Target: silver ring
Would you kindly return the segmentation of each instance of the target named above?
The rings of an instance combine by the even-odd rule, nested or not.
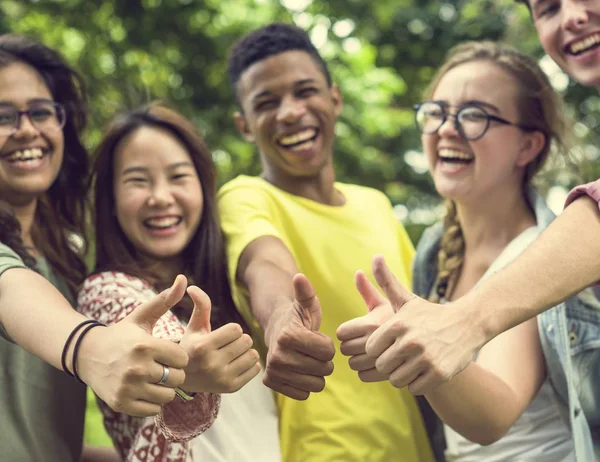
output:
[[[163,385],[167,382],[169,375],[169,369],[167,366],[163,365],[163,373],[161,379],[156,383],[159,385]]]

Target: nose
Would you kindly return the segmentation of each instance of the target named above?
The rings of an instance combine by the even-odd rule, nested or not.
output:
[[[457,129],[456,122],[456,116],[452,114],[447,114],[446,119],[438,129],[438,135],[442,137],[460,137],[460,133]]]
[[[576,31],[580,29],[588,22],[589,18],[588,12],[583,4],[580,0],[567,0],[563,2],[562,9],[562,25],[564,30]]]
[[[31,138],[37,136],[40,132],[31,121],[27,114],[21,113],[17,122],[17,127],[15,131],[12,136],[17,139],[22,138],[26,139]]]
[[[295,123],[303,116],[306,111],[305,106],[303,102],[293,97],[289,97],[283,99],[280,105],[279,110],[277,116],[277,120],[284,123],[291,124]]]
[[[151,190],[151,193],[148,199],[148,205],[152,207],[164,208],[170,206],[174,201],[172,193],[170,188],[168,184],[164,182],[155,183]]]

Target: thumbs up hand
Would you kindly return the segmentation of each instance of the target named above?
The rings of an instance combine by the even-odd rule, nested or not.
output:
[[[371,334],[393,316],[394,312],[390,303],[371,283],[363,271],[357,271],[355,278],[355,284],[367,307],[367,314],[344,323],[339,326],[336,333],[338,338],[341,342],[340,349],[341,353],[350,357],[349,362],[351,369],[357,371],[361,380],[365,382],[375,382],[387,380],[388,376],[378,372],[375,366],[375,358],[366,355],[366,345]]]
[[[210,323],[211,309],[211,301],[207,294],[196,286],[191,286],[186,290],[194,303],[194,308],[185,333],[181,341],[180,345],[189,357],[189,362],[185,370],[185,381],[180,388],[190,392],[234,393],[258,374],[260,370],[259,357],[257,351],[251,348],[253,343],[251,337],[244,333],[240,325],[233,323],[228,324],[212,332]]]
[[[303,274],[297,274],[293,279],[294,299],[290,304],[286,303],[274,311],[265,332],[265,341],[268,348],[265,373],[263,381],[268,387],[293,399],[304,400],[308,398],[311,392],[321,392],[325,385],[325,377],[333,372],[333,359],[335,352],[333,340],[318,331],[321,323],[322,312],[320,303],[311,284]]]
[[[384,324],[373,333],[367,342],[366,349],[368,355],[376,359],[376,367],[379,372],[388,376],[391,384],[399,388],[408,386],[409,391],[415,394],[427,393],[442,383],[447,381],[466,367],[472,360],[481,343],[473,343],[477,338],[472,327],[471,321],[465,317],[465,312],[453,303],[443,306],[426,301],[404,288],[393,275],[380,255],[373,259],[373,269],[376,279],[396,313]]]
[[[158,414],[162,405],[171,401],[175,395],[175,388],[183,383],[185,375],[183,368],[188,364],[188,356],[182,348],[172,342],[152,337],[152,330],[157,320],[181,300],[187,284],[186,277],[179,275],[172,286],[150,300],[137,306],[134,311],[122,320],[108,327],[92,329],[83,339],[78,357],[78,367],[81,378],[93,389],[95,393],[115,411],[134,416],[150,416]],[[167,366],[168,377],[165,383],[158,385]]]

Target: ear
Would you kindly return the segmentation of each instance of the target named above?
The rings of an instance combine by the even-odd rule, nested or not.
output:
[[[343,99],[339,88],[337,85],[333,84],[330,90],[332,99],[334,106],[334,111],[337,118],[341,113],[343,106]]]
[[[537,130],[526,134],[523,138],[523,143],[518,157],[517,158],[517,167],[524,167],[534,160],[540,153],[545,146],[547,137],[543,132]]]
[[[240,133],[247,141],[251,143],[255,143],[255,138],[249,128],[248,123],[243,113],[237,111],[234,115],[234,120],[237,128]]]

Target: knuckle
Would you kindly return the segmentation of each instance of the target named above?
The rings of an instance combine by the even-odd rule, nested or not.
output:
[[[269,360],[267,364],[267,369],[272,371],[273,368],[277,368],[276,369],[284,367],[287,363],[287,356],[284,354],[278,351],[277,351],[270,355]]]
[[[128,365],[123,375],[123,379],[126,381],[136,380],[145,375],[145,368],[140,365],[136,364],[131,364],[133,365]]]
[[[144,341],[139,341],[134,344],[132,348],[132,352],[135,354],[139,355],[143,355],[148,354],[151,350],[152,349],[150,345]]]

